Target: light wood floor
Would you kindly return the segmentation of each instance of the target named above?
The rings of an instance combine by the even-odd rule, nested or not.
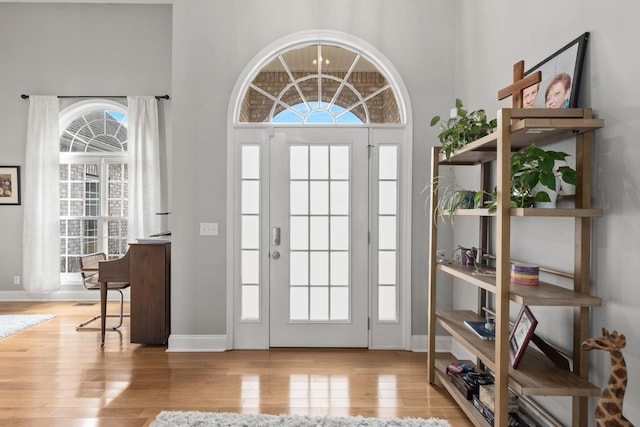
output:
[[[220,353],[167,353],[165,347],[143,346],[129,343],[128,318],[120,331],[108,331],[105,349],[100,348],[98,331],[75,331],[75,325],[98,311],[100,306],[69,302],[0,302],[0,314],[56,314],[55,318],[0,340],[0,425],[57,427],[120,426],[147,426],[161,410],[193,410],[276,414],[282,413],[312,415],[356,415],[383,417],[435,417],[447,419],[455,427],[472,426],[446,392],[430,385],[427,379],[425,354],[401,351],[371,351],[355,349],[322,350],[314,349],[279,349],[256,351],[231,351]]]

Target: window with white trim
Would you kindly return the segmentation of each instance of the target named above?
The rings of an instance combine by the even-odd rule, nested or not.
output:
[[[339,125],[383,123],[392,124],[400,123],[400,113],[395,93],[385,74],[361,53],[344,47],[327,44],[310,44],[292,49],[277,54],[260,69],[253,78],[244,95],[237,122],[242,123],[303,124],[335,124]]]
[[[81,255],[104,251],[109,259],[119,258],[127,252],[128,183],[127,146],[127,109],[119,103],[104,101],[81,102],[61,112],[60,161],[59,185],[60,191],[60,222],[61,246],[60,274],[79,272],[79,259]]]

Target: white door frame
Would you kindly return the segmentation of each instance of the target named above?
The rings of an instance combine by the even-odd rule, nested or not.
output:
[[[234,349],[235,302],[234,297],[238,260],[235,247],[237,225],[236,214],[236,193],[235,182],[237,178],[236,129],[246,128],[267,133],[270,128],[262,124],[237,125],[236,121],[244,92],[254,76],[276,52],[290,49],[298,45],[328,42],[361,51],[385,74],[397,96],[401,125],[368,125],[372,134],[378,134],[383,140],[386,133],[397,135],[400,128],[402,136],[399,164],[401,173],[399,193],[400,223],[399,249],[402,253],[401,262],[398,266],[399,289],[402,318],[398,322],[403,326],[399,343],[388,346],[376,344],[372,337],[375,333],[375,327],[372,323],[373,335],[370,330],[369,348],[390,348],[411,349],[411,225],[412,199],[412,115],[408,92],[397,70],[376,48],[365,41],[345,33],[314,30],[293,34],[276,41],[266,47],[253,58],[240,75],[233,89],[228,106],[227,131],[227,255],[226,271],[227,293],[227,332],[226,337],[227,349]],[[265,345],[253,348],[268,348],[268,336]]]

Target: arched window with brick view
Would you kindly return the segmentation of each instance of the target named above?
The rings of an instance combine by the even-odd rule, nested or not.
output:
[[[237,121],[242,123],[301,124],[400,124],[400,114],[395,93],[384,74],[370,61],[361,54],[343,47],[324,44],[312,44],[277,54],[255,74],[245,93]]]

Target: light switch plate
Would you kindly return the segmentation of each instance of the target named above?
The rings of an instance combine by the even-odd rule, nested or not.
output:
[[[218,234],[218,223],[200,223],[200,235],[203,236],[217,236]]]

